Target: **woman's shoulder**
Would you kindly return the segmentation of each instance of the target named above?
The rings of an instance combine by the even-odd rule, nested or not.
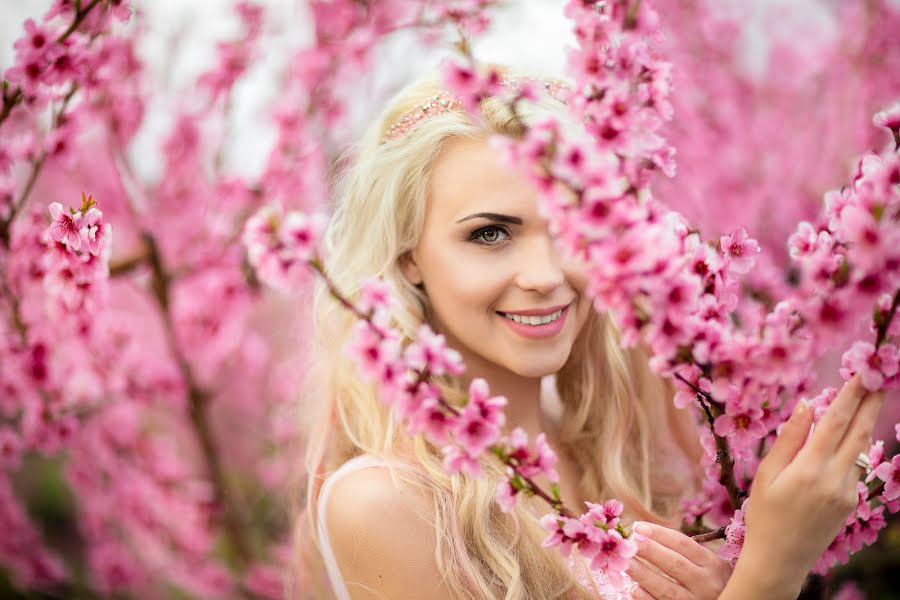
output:
[[[346,461],[334,472],[326,478],[325,486],[330,487],[325,507],[325,516],[331,531],[348,529],[347,525],[353,519],[357,520],[380,514],[391,514],[399,510],[411,510],[429,517],[431,505],[429,495],[410,478],[397,475],[415,470],[411,464],[401,459],[389,459],[363,454]]]
[[[352,468],[359,465],[387,467],[389,461],[358,457],[342,475],[334,481],[323,511],[336,562],[353,598],[367,598],[365,589],[371,589],[390,598],[422,597],[423,590],[429,598],[451,598],[440,584],[442,578],[435,559],[436,536],[431,499],[426,491],[406,478],[394,477],[388,468]]]

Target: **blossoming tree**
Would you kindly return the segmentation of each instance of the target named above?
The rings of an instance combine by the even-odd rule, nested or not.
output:
[[[249,1],[235,4],[242,32],[217,46],[217,62],[184,92],[160,152],[164,176],[154,183],[137,177],[130,150],[155,89],[138,50],[141,14],[126,0],[54,0],[39,21],[26,20],[0,86],[0,564],[15,588],[64,597],[162,596],[283,598],[289,551],[286,516],[278,501],[288,487],[297,416],[290,414],[304,318],[296,314],[287,338],[276,334],[271,315],[289,312],[278,301],[303,291],[315,272],[331,285],[314,243],[324,224],[329,167],[352,87],[383,37],[411,28],[433,43],[446,31],[476,36],[488,26],[493,1],[463,0],[442,3],[309,1],[311,43],[296,49],[271,112],[278,133],[261,172],[251,178],[226,171],[220,158],[232,91],[265,44],[265,11]],[[590,264],[590,293],[598,310],[614,310],[628,344],[643,339],[653,351],[652,366],[677,384],[676,404],[696,411],[707,479],[702,493],[684,504],[685,530],[704,538],[726,537],[723,555],[734,559],[741,550],[742,506],[758,462],[802,395],[821,413],[835,394],[814,384],[826,348],[844,349],[841,375],[859,373],[868,390],[897,387],[900,325],[900,103],[900,46],[890,43],[900,21],[900,8],[888,0],[837,5],[834,33],[810,52],[788,31],[773,36],[771,58],[762,76],[745,71],[735,33],[743,16],[714,2],[568,1],[577,44],[568,54],[568,109],[589,126],[576,138],[551,121],[538,124],[521,143],[499,142],[497,147],[544,191],[542,207],[562,248]],[[464,407],[449,405],[428,378],[465,369],[456,353],[425,325],[414,343],[402,348],[385,317],[391,289],[369,280],[355,299],[332,291],[360,320],[348,352],[358,357],[361,373],[380,382],[384,400],[417,432],[444,444],[447,470],[478,476],[485,457],[504,463],[510,477],[497,488],[497,502],[508,509],[521,494],[536,494],[547,502],[547,547],[580,552],[614,581],[634,552],[632,533],[619,522],[623,507],[614,499],[594,499],[585,512],[532,480],[540,472],[556,483],[555,455],[542,436],[500,435],[506,399],[490,394],[490,382],[475,380]],[[893,438],[871,447],[872,472],[859,484],[860,504],[815,570],[822,574],[872,543],[900,502]],[[500,90],[499,80],[466,52],[446,69],[447,86],[469,107]],[[71,500],[61,508],[41,509],[43,493],[34,483],[64,489]],[[541,90],[523,84],[512,102],[526,102]]]

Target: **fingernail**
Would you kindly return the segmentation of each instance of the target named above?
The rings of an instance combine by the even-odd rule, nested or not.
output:
[[[639,534],[644,535],[648,535],[650,532],[650,526],[645,522],[636,521],[633,526],[633,531]]]

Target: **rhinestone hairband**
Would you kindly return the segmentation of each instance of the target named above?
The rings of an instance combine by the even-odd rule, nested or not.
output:
[[[424,103],[403,116],[389,128],[387,132],[381,139],[381,143],[396,139],[402,136],[423,119],[456,109],[462,105],[461,99],[446,91],[442,91],[427,99]],[[554,81],[543,81],[544,87],[547,93],[561,101],[560,91],[571,89],[566,84]],[[523,82],[540,81],[532,78],[504,78],[500,81],[503,86],[517,91]]]

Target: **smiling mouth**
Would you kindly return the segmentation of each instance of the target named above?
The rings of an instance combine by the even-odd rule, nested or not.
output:
[[[500,315],[515,322],[522,324],[536,326],[551,323],[559,319],[565,309],[561,309],[547,315],[537,316],[530,316],[507,313],[497,311]]]

